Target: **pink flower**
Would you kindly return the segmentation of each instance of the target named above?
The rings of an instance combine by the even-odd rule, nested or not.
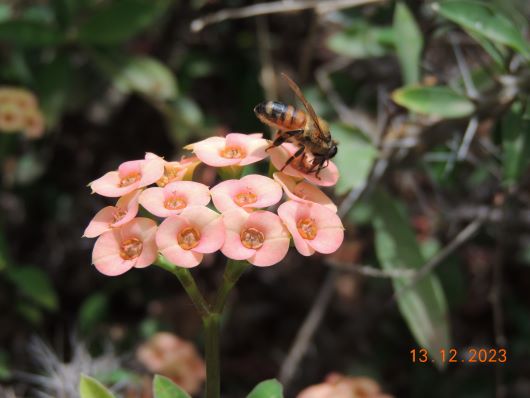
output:
[[[149,188],[143,191],[139,199],[141,205],[152,214],[161,217],[167,217],[179,214],[186,208],[193,205],[202,206],[206,206],[210,201],[210,195],[208,187],[200,183],[191,181],[175,181],[161,188],[157,187]]]
[[[163,187],[169,183],[176,181],[185,180],[191,180],[193,176],[194,171],[196,167],[200,162],[200,161],[196,156],[186,157],[187,158],[182,157],[180,161],[164,162],[164,172],[162,177],[156,182],[158,186]]]
[[[314,171],[308,172],[311,169],[313,156],[307,153],[307,154],[299,156],[283,169],[284,173],[296,178],[303,178],[316,185],[323,186],[332,186],[336,184],[339,177],[339,173],[337,167],[333,162],[329,161],[329,164],[321,170],[318,177],[316,175],[316,168]],[[281,171],[289,158],[296,152],[298,148],[296,145],[289,143],[285,143],[281,145],[270,149],[271,160],[276,169]]]
[[[154,335],[145,343],[140,346],[137,351],[137,358],[151,373],[160,374],[168,377],[190,394],[197,394],[206,378],[206,370],[204,362],[192,343],[167,332],[159,332]]]
[[[315,251],[321,253],[327,254],[335,252],[339,248],[343,241],[344,237],[344,229],[341,221],[335,212],[323,206],[316,203],[308,204],[290,200],[282,204],[278,209],[278,214],[285,225],[293,237],[295,246],[302,255],[307,256],[314,254]]]
[[[298,394],[297,398],[392,398],[392,396],[383,393],[379,385],[373,380],[367,377],[350,377],[335,373],[328,375],[323,383],[310,386]]]
[[[257,266],[269,266],[280,262],[288,252],[290,239],[288,232],[277,215],[271,212],[262,210],[249,213],[241,209],[234,209],[223,214],[226,231],[226,235],[225,242],[221,250],[226,257],[236,260],[246,260],[250,263]]]
[[[217,167],[236,166],[234,165],[242,166],[257,162],[268,156],[265,150],[268,146],[267,140],[263,139],[261,134],[249,134],[231,133],[224,137],[211,137],[193,144],[188,145],[185,149],[191,149],[202,162],[211,166]]]
[[[99,211],[90,222],[84,232],[84,237],[91,238],[97,237],[103,233],[115,228],[122,226],[132,220],[138,214],[138,200],[141,190],[136,190],[120,198],[115,206],[108,206]]]
[[[156,260],[157,254],[157,249],[155,241],[155,236],[157,228],[156,224],[153,220],[146,218],[136,218],[128,223],[119,227],[103,233],[97,240],[94,246],[92,257],[92,261],[96,268],[102,273],[108,276],[114,276],[122,274],[134,267],[138,268],[142,268],[151,264]]]
[[[212,200],[217,209],[221,212],[223,212],[237,208],[243,208],[249,212],[256,208],[264,208],[276,204],[281,200],[282,192],[280,185],[270,178],[260,175],[252,174],[244,177],[238,180],[227,180],[220,183],[211,189]]]
[[[309,204],[314,203],[318,203],[335,212],[337,212],[337,207],[330,198],[319,189],[313,185],[305,181],[298,181],[286,174],[281,172],[275,172],[272,177],[281,184],[287,196],[292,200]]]
[[[225,236],[223,221],[220,215],[214,211],[204,206],[192,206],[184,209],[181,214],[172,216],[164,220],[159,227],[156,237],[156,241],[160,251],[169,261],[180,267],[189,268],[196,266],[201,262],[205,253],[212,253],[220,249],[223,244]]]
[[[148,152],[144,160],[140,160],[128,161],[121,164],[117,171],[112,171],[107,173],[103,176],[89,184],[93,192],[109,197],[117,197],[125,195],[133,191],[151,184],[160,179],[164,172],[164,159]]]

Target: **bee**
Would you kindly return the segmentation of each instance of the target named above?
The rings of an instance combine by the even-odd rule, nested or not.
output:
[[[282,73],[282,77],[286,80],[292,90],[305,107],[307,113],[290,105],[275,101],[266,101],[255,106],[254,111],[258,119],[264,123],[277,129],[276,136],[272,144],[268,149],[278,146],[285,142],[291,142],[297,145],[298,149],[286,162],[281,171],[295,159],[301,156],[300,166],[302,165],[307,173],[315,172],[317,177],[322,169],[328,165],[330,159],[337,155],[337,142],[331,136],[328,124],[318,116],[311,105],[304,96],[298,85],[286,74]],[[310,153],[313,157],[310,162],[305,162],[306,153]]]

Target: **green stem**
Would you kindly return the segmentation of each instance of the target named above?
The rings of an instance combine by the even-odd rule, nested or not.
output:
[[[202,319],[205,333],[205,351],[207,376],[206,381],[206,389],[205,398],[220,398],[220,319],[221,315],[216,313],[212,313]]]
[[[234,286],[245,270],[249,267],[249,263],[246,261],[240,261],[228,259],[227,264],[223,276],[223,280],[221,285],[217,293],[215,301],[213,305],[213,312],[220,314],[223,312],[226,301],[229,294]]]
[[[203,319],[211,314],[208,304],[202,295],[191,273],[188,269],[176,266],[160,255],[155,264],[176,276],[195,306],[199,314]]]

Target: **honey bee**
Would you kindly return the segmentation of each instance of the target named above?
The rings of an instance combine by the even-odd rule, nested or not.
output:
[[[254,108],[254,112],[260,121],[277,129],[276,136],[272,144],[268,149],[278,146],[285,142],[291,142],[297,145],[298,149],[286,162],[281,171],[295,159],[302,156],[300,163],[307,173],[315,172],[317,177],[322,169],[328,165],[330,159],[337,154],[337,142],[332,139],[328,125],[324,120],[317,116],[311,104],[307,101],[299,87],[290,77],[282,72],[282,77],[286,80],[292,90],[303,104],[307,112],[297,109],[293,106],[274,101],[268,101],[260,103]],[[306,153],[310,153],[313,157],[309,165],[305,161]]]

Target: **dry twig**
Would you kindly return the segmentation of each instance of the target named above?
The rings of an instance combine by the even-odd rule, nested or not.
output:
[[[208,25],[217,23],[231,19],[239,19],[278,13],[286,13],[300,11],[310,9],[314,9],[317,14],[321,14],[341,9],[354,7],[367,4],[381,2],[386,0],[331,0],[325,1],[309,0],[292,2],[280,1],[275,1],[267,3],[260,3],[244,7],[232,9],[224,9],[194,20],[191,24],[191,31],[198,32]]]

